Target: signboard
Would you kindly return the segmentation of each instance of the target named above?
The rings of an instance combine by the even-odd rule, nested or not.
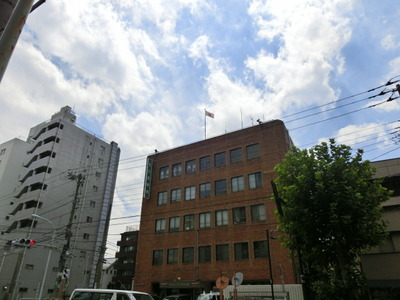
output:
[[[154,161],[148,158],[147,158],[145,174],[144,188],[143,193],[143,198],[148,199],[150,198],[150,194],[152,178],[153,162]]]

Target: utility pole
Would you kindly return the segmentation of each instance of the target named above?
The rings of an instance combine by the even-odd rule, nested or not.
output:
[[[69,173],[68,175],[70,180],[76,181],[77,184],[70,214],[68,224],[67,224],[65,236],[66,242],[63,247],[60,257],[59,262],[59,271],[61,275],[59,276],[57,281],[59,285],[58,295],[57,298],[62,300],[66,283],[68,278],[64,278],[63,274],[65,274],[67,253],[70,247],[70,243],[72,235],[72,229],[71,231],[74,216],[77,203],[80,201],[78,197],[81,186],[82,187],[85,180],[85,177],[81,174],[76,175],[76,174]]]

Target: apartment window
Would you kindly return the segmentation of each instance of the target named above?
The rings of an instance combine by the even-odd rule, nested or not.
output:
[[[235,260],[246,260],[249,258],[248,247],[248,243],[246,242],[242,242],[244,243],[235,243],[234,246],[234,252]]]
[[[185,215],[184,218],[184,230],[194,230],[195,216],[196,215],[192,214],[190,215]]]
[[[235,177],[231,178],[231,188],[232,192],[244,191],[244,177],[242,176],[237,176],[239,177]]]
[[[101,177],[101,173],[100,172],[96,172],[95,175],[96,178],[100,178]]]
[[[32,264],[26,264],[25,267],[26,270],[33,270],[34,269],[34,265]]]
[[[220,245],[216,245],[216,260],[219,261],[229,261],[229,244],[222,244]]]
[[[93,184],[92,190],[93,188],[93,192],[98,192],[98,186],[94,185]]]
[[[193,263],[194,261],[194,248],[192,247],[186,247],[188,248],[183,248],[182,259],[182,263]]]
[[[210,168],[211,166],[211,157],[209,156],[204,157],[200,158],[200,170],[205,170]]]
[[[161,192],[159,192],[158,195],[157,201],[157,205],[163,205],[167,204],[167,192],[165,191]]]
[[[224,165],[226,164],[225,153],[226,152],[220,152],[222,153],[218,153],[214,155],[214,163],[215,167],[225,166]]]
[[[100,146],[100,154],[103,155],[105,154],[105,146]]]
[[[182,165],[181,163],[177,163],[176,165],[175,163],[172,167],[172,175],[173,177],[178,176],[182,174]]]
[[[199,197],[202,198],[210,197],[211,195],[211,185],[209,182],[207,183],[200,184],[200,193]]]
[[[199,249],[199,262],[210,262],[211,260],[211,246],[200,246]]]
[[[267,258],[269,254],[268,252],[268,248],[267,241],[255,241],[253,242],[254,254],[254,258]]]
[[[153,260],[152,264],[155,265],[162,265],[163,261],[163,250],[154,250],[153,253]]]
[[[190,186],[185,188],[185,200],[194,200],[195,198],[195,186]]]
[[[248,160],[259,157],[260,155],[259,144],[254,144],[246,147],[247,157]]]
[[[252,222],[262,221],[266,220],[266,216],[265,205],[263,204],[260,204],[256,205],[252,205],[251,208],[251,214]]]
[[[90,201],[90,204],[89,204],[91,208],[94,208],[96,206],[96,202],[94,201]]]
[[[242,161],[242,148],[235,148],[237,149],[230,150],[230,161],[231,163],[235,163],[241,161]]]
[[[245,224],[246,222],[246,212],[245,207],[239,207],[237,208],[233,208],[232,210],[233,220],[233,224]]]
[[[262,187],[262,181],[261,172],[256,172],[258,173],[253,173],[248,175],[249,190],[250,189],[256,189]]]
[[[157,219],[156,221],[156,225],[155,232],[158,233],[164,233],[166,228],[166,223],[164,218],[162,219]]]
[[[90,236],[89,234],[85,233],[83,235],[83,239],[85,240],[89,240]]]
[[[209,212],[205,212],[207,213],[200,213],[199,216],[199,227],[202,228],[210,228],[211,226],[211,213]]]
[[[178,216],[176,217],[172,217],[170,218],[169,227],[169,231],[171,232],[175,232],[179,231],[180,225],[180,217]]]
[[[4,150],[3,148],[0,152],[0,155],[4,155],[6,151],[5,147]]]
[[[181,199],[181,189],[179,188],[177,189],[175,189],[171,190],[171,203],[175,203],[180,201]]]
[[[98,164],[101,169],[103,166],[104,160],[101,158],[98,159]]]
[[[178,262],[178,249],[176,248],[172,248],[174,249],[168,249],[168,253],[167,264],[177,264]]]
[[[85,258],[86,256],[86,251],[80,251],[79,257],[81,258]]]
[[[228,225],[228,211],[226,210],[219,210],[215,212],[216,216],[216,226],[224,226]]]
[[[169,177],[169,167],[167,166],[163,167],[161,167],[160,170],[160,174],[159,178],[161,179],[165,179]]]
[[[223,195],[227,193],[226,179],[222,179],[222,180],[215,181],[215,195]]]
[[[86,222],[88,223],[92,223],[92,217],[88,216],[87,217]]]
[[[188,174],[192,173],[196,171],[196,160],[191,160],[186,162],[186,174]]]

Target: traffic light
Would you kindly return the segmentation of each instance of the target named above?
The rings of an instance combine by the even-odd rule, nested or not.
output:
[[[12,241],[12,245],[19,247],[31,247],[31,246],[36,244],[36,241],[31,239],[20,238],[22,239],[17,239]]]

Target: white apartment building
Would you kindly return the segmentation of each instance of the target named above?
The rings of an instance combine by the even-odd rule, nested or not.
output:
[[[2,173],[2,166],[0,162],[0,260],[0,298],[14,300],[25,298],[58,298],[69,295],[75,287],[96,287],[100,282],[107,235],[119,160],[120,150],[115,142],[108,143],[95,135],[80,128],[75,124],[76,116],[69,106],[65,106],[49,120],[31,128],[27,142],[10,142],[2,144],[0,150],[9,156],[7,160],[15,165],[15,170],[8,168]],[[18,247],[12,242],[23,238],[37,241],[30,247]]]

